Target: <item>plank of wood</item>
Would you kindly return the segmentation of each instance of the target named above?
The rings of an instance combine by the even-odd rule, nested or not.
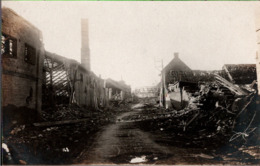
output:
[[[69,124],[78,123],[82,122],[87,121],[90,119],[88,118],[83,118],[85,119],[71,120],[58,121],[50,122],[45,122],[37,123],[33,123],[34,126],[39,127],[44,127],[53,126],[62,125]]]
[[[215,74],[215,77],[219,83],[223,85],[223,86],[227,88],[238,95],[248,95],[248,93],[240,88],[236,86],[232,83],[231,83],[222,77],[217,74]]]
[[[199,112],[195,114],[191,120],[184,126],[183,131],[185,131],[188,125],[192,123],[198,116],[200,114],[200,110]]]
[[[235,82],[234,81],[230,73],[225,65],[224,64],[224,69],[228,76],[231,82]]]

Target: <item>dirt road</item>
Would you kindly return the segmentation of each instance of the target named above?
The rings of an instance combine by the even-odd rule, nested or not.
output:
[[[207,147],[188,147],[184,145],[190,144],[187,140],[177,139],[174,136],[170,135],[163,131],[143,130],[149,126],[141,127],[141,123],[137,121],[129,121],[129,117],[134,116],[139,116],[143,110],[137,107],[128,111],[118,115],[114,123],[104,127],[95,134],[95,135],[88,139],[88,143],[85,143],[85,146],[79,155],[75,159],[73,163],[78,164],[136,164],[140,163],[145,164],[168,164],[172,165],[176,164],[180,165],[185,164],[233,164],[238,165],[245,164],[253,164],[257,163],[257,159],[252,162],[244,161],[244,159],[248,158],[248,154],[235,152],[232,152],[224,147],[219,147],[218,149]],[[222,148],[226,153],[226,155],[215,153]]]
[[[158,108],[147,106],[143,108],[140,103],[131,108],[126,107],[117,111],[113,116],[112,121],[102,124],[100,122],[104,117],[84,123],[52,127],[41,128],[33,127],[28,127],[21,131],[16,135],[11,135],[9,139],[6,139],[6,143],[11,151],[13,159],[13,164],[21,163],[20,160],[24,161],[29,164],[109,164],[161,164],[172,165],[176,164],[180,165],[195,164],[199,165],[206,164],[219,164],[246,165],[259,164],[259,146],[251,145],[247,147],[235,147],[228,144],[218,144],[219,140],[208,138],[198,139],[198,136],[192,134],[190,130],[184,133],[175,128],[167,128],[169,124],[165,122],[165,118],[158,118],[164,114],[160,113],[157,120],[153,119],[156,113],[162,111]]]
[[[137,113],[141,110],[132,110],[134,111],[124,113],[118,116],[115,123],[105,127],[99,132],[97,133],[95,138],[90,146],[85,148],[82,152],[78,159],[83,159],[80,164],[88,164],[93,163],[97,164],[102,163],[106,163],[110,164],[115,163],[131,163],[143,162],[148,163],[155,162],[160,159],[167,158],[172,155],[167,147],[161,146],[154,142],[150,134],[140,130],[134,122],[124,122],[122,119],[127,116],[130,116]]]
[[[115,123],[109,125],[104,127],[91,138],[89,138],[90,143],[86,145],[80,154],[75,160],[74,163],[79,164],[129,164],[133,163],[154,164],[194,164],[217,163],[211,160],[215,157],[202,153],[201,149],[191,149],[182,148],[174,146],[169,146],[166,144],[160,144],[156,142],[163,142],[164,140],[171,141],[174,139],[163,132],[155,134],[154,132],[148,132],[141,130],[138,122],[128,121],[129,120],[124,121],[128,116],[137,115],[143,110],[139,109],[134,109],[132,110],[118,115]]]

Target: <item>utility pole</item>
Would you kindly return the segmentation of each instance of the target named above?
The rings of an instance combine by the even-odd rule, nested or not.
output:
[[[163,63],[163,59],[159,60],[157,60],[159,59],[155,60],[155,67],[160,73],[161,79],[160,83],[161,81],[160,90],[160,106],[165,107],[166,102],[165,101],[165,78],[163,70],[164,66]]]
[[[162,69],[161,72],[161,81],[162,95],[162,106],[165,107],[165,78],[163,68],[164,68],[163,64],[163,60],[161,60]]]

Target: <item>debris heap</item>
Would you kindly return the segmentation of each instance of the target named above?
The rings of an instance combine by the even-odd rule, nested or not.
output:
[[[215,81],[209,82],[200,82],[196,91],[189,94],[189,104],[183,109],[178,111],[173,109],[163,110],[160,108],[153,110],[146,106],[144,108],[143,114],[133,117],[129,117],[128,120],[139,121],[144,124],[144,129],[148,126],[153,130],[163,130],[175,134],[181,135],[185,138],[189,137],[191,140],[198,139],[202,140],[215,138],[219,140],[218,143],[231,142],[242,144],[246,142],[252,138],[254,144],[259,138],[258,128],[259,126],[258,118],[259,120],[259,106],[257,103],[257,91],[254,80],[252,84],[246,85],[238,85],[231,82],[219,75],[215,75]]]

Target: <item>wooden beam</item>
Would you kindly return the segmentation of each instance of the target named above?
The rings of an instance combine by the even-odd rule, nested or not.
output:
[[[63,125],[77,123],[88,121],[91,119],[88,118],[83,118],[85,119],[71,120],[58,121],[50,122],[45,122],[37,123],[33,123],[34,126],[39,127],[43,127],[54,126]]]
[[[225,64],[224,67],[223,67],[228,76],[230,80],[230,81],[234,83],[234,80],[231,75],[229,71],[226,66]]]
[[[231,83],[222,77],[217,74],[215,74],[215,78],[216,78],[218,83],[219,83],[230,90],[231,91],[238,95],[248,95],[248,93],[240,88],[236,86],[232,83]]]

